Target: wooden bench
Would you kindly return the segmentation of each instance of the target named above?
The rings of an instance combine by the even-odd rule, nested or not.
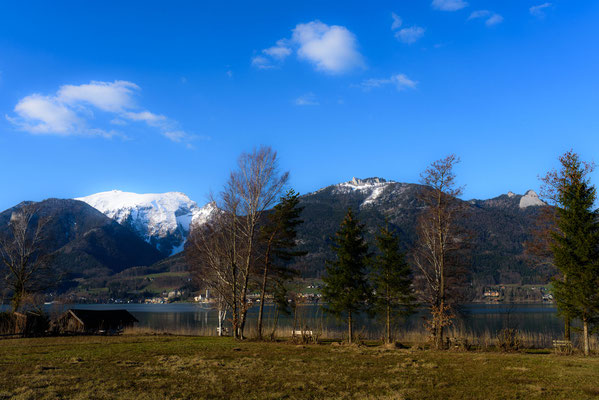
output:
[[[225,327],[225,328],[222,329],[222,335],[225,336],[223,335],[228,335],[229,333],[229,329]],[[218,326],[216,329],[217,334],[221,333],[220,332],[220,328]]]
[[[569,340],[553,340],[552,344],[553,344],[554,351],[557,353],[564,354],[571,354],[573,349],[572,342]]]
[[[310,330],[294,330],[293,332],[293,336],[306,336],[311,337],[313,336],[313,332]]]

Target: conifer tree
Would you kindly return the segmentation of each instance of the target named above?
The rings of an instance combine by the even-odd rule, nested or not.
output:
[[[582,162],[576,153],[570,151],[560,157],[561,171],[551,171],[543,181],[553,190],[553,196],[557,210],[556,230],[552,234],[551,248],[555,265],[559,270],[561,277],[553,282],[554,294],[560,314],[567,320],[572,318],[581,319],[583,326],[583,344],[585,356],[589,354],[589,326],[596,322],[599,316],[599,234],[598,211],[593,208],[596,197],[596,189],[587,177],[594,167]]]
[[[338,316],[347,315],[348,333],[348,340],[351,345],[353,338],[353,317],[362,310],[366,309],[367,303],[371,293],[366,274],[366,268],[370,255],[367,243],[364,238],[364,225],[360,224],[350,208],[334,238],[332,248],[336,255],[336,259],[332,261],[327,261],[326,274],[324,278],[323,296],[329,311]]]
[[[386,227],[381,229],[376,238],[378,253],[373,263],[372,278],[374,293],[374,311],[385,320],[385,343],[391,343],[392,337],[392,320],[397,317],[410,315],[414,311],[415,303],[412,287],[411,269],[399,247],[399,239]]]
[[[260,238],[264,247],[264,252],[259,312],[257,325],[258,337],[262,338],[263,311],[265,296],[271,279],[274,283],[272,292],[280,293],[287,282],[297,273],[288,267],[290,261],[296,257],[302,256],[307,253],[296,250],[297,227],[304,222],[299,218],[304,207],[299,207],[299,194],[290,188],[266,219],[266,223],[261,227]]]

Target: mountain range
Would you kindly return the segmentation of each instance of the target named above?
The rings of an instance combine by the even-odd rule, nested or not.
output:
[[[185,261],[181,254],[192,223],[202,223],[208,220],[217,207],[211,202],[201,207],[183,193],[139,194],[113,190],[75,199],[48,199],[39,203],[40,214],[51,216],[48,239],[44,244],[45,250],[53,255],[57,265],[68,272],[71,286],[84,284],[88,287],[103,287],[110,283],[117,287],[124,280],[147,273],[168,273],[181,274],[181,281],[168,283],[173,287],[184,281]],[[417,218],[424,206],[417,196],[424,186],[375,178],[362,179],[354,178],[350,181],[328,186],[300,197],[303,222],[298,231],[298,245],[309,254],[297,261],[295,266],[304,277],[321,277],[324,271],[325,260],[331,258],[330,241],[348,208],[352,208],[366,228],[371,242],[378,229],[385,224],[397,232],[405,250],[409,250],[416,239]],[[532,269],[523,251],[523,244],[530,236],[530,228],[544,204],[534,191],[530,190],[523,195],[508,193],[492,199],[463,201],[466,211],[463,225],[471,234],[472,249],[465,261],[471,272],[471,282],[476,285],[546,282],[551,271]],[[0,234],[6,234],[11,214],[26,202],[0,213]]]

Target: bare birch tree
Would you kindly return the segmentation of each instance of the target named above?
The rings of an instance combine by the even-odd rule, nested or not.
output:
[[[464,246],[464,238],[460,233],[456,222],[463,209],[457,198],[462,192],[463,188],[456,186],[453,168],[460,161],[454,154],[434,162],[421,174],[421,182],[424,186],[422,190],[421,199],[425,203],[425,208],[419,220],[418,229],[418,240],[414,250],[414,262],[420,273],[421,280],[424,284],[423,293],[423,301],[428,305],[431,315],[428,326],[433,338],[435,347],[439,349],[443,347],[444,328],[451,324],[453,315],[450,296],[453,276],[457,266],[455,255]]]
[[[277,153],[267,146],[262,146],[249,153],[244,153],[239,157],[237,167],[231,174],[216,204],[219,210],[219,215],[209,225],[195,231],[191,248],[195,248],[198,257],[191,264],[206,285],[220,294],[231,310],[234,338],[244,339],[243,333],[250,304],[248,297],[248,288],[255,270],[255,265],[260,257],[258,243],[258,225],[263,218],[265,211],[274,206],[287,182],[289,174],[279,172]]]
[[[52,275],[43,251],[42,244],[46,237],[46,225],[50,219],[39,216],[37,204],[25,204],[21,209],[13,212],[9,221],[7,234],[0,236],[0,269],[1,277],[5,286],[11,293],[11,304],[13,312],[18,311],[24,304],[28,298],[42,291],[50,286]]]

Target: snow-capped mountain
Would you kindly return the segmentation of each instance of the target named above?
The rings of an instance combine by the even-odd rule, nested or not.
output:
[[[140,194],[113,190],[75,199],[85,202],[121,224],[131,228],[146,241],[156,247],[163,255],[168,256],[182,251],[191,226],[194,222],[200,224],[208,220],[216,208],[211,202],[201,208],[185,194],[178,192],[173,192],[154,194]]]
[[[405,198],[411,190],[416,188],[418,185],[403,183],[376,177],[362,179],[354,177],[349,181],[340,183],[326,187],[313,194],[329,192],[331,195],[348,197],[360,202],[353,205],[360,209],[366,208],[379,207],[393,199],[395,203],[399,199]]]
[[[404,249],[409,250],[418,238],[418,222],[425,205],[421,197],[423,186],[418,184],[405,183],[376,178],[354,179],[331,185],[301,197],[299,205],[303,207],[302,217],[303,223],[298,228],[299,249],[308,253],[293,266],[307,276],[321,276],[326,260],[333,259],[330,242],[349,208],[353,210],[359,221],[365,225],[367,239],[373,244],[375,235],[382,226],[387,226],[396,232]],[[529,227],[533,226],[544,204],[531,189],[524,194],[504,194],[491,199],[463,201],[464,215],[460,222],[465,230],[471,235],[471,249],[467,257],[473,271],[473,279],[483,282],[533,282],[542,280],[541,271],[531,271],[523,256],[523,245],[530,237]]]

